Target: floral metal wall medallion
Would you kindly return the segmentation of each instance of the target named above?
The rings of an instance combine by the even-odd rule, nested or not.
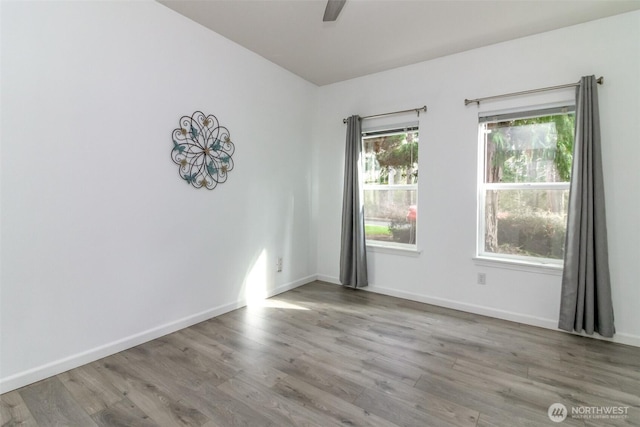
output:
[[[214,189],[217,185],[225,182],[234,165],[232,157],[236,148],[231,140],[228,129],[220,125],[216,117],[212,115],[206,115],[198,110],[191,116],[183,116],[179,121],[179,127],[172,131],[173,145],[170,158],[179,166],[179,176],[197,189],[204,187],[210,190]]]

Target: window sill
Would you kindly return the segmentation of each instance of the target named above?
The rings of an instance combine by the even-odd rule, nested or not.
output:
[[[371,241],[367,241],[366,246],[367,251],[405,256],[417,257],[423,252],[416,247],[404,246],[395,246],[372,243]]]
[[[473,258],[476,265],[488,267],[515,270],[541,274],[545,274],[557,276],[561,276],[563,271],[563,266],[559,264],[540,263],[516,260],[493,258],[478,256]]]

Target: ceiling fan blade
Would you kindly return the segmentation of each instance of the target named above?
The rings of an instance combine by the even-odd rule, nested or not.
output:
[[[340,13],[346,1],[347,0],[328,0],[323,18],[323,22],[335,21]]]

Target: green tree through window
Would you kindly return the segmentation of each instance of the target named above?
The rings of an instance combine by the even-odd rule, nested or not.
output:
[[[531,257],[557,260],[562,259],[566,220],[568,193],[571,169],[575,115],[566,108],[552,111],[530,112],[481,119],[480,130],[483,142],[484,160],[484,176],[480,185],[481,209],[482,245],[478,248],[481,255],[497,254],[513,257]]]
[[[365,233],[368,241],[385,246],[410,245],[415,246],[417,213],[418,157],[418,135],[417,128],[404,128],[373,132],[363,132],[364,168],[364,187]]]

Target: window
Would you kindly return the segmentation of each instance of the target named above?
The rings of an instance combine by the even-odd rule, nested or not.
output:
[[[416,248],[416,242],[418,168],[418,126],[373,132],[362,132],[363,151],[365,232],[367,243],[392,247]]]
[[[543,263],[560,264],[563,258],[574,135],[574,107],[570,106],[492,116],[480,117],[479,124],[480,155],[479,180],[479,215],[478,256]]]

